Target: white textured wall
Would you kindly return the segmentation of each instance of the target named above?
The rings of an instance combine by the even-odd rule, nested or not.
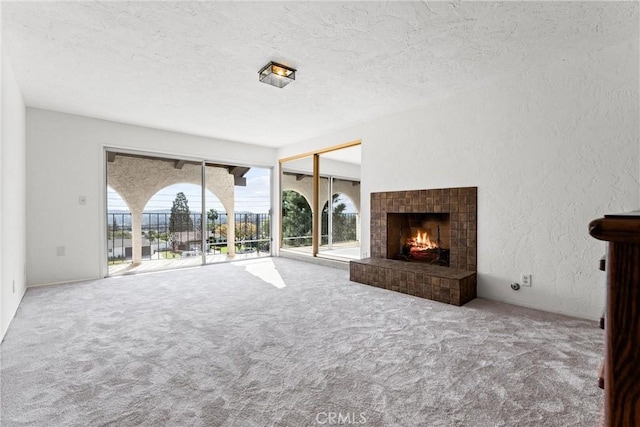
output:
[[[3,240],[2,229],[3,206],[2,187],[3,180],[2,179],[3,169],[2,165],[3,161],[3,143],[4,139],[2,135],[4,121],[2,101],[4,98],[4,92],[3,90],[5,75],[3,71],[4,63],[5,50],[3,42],[2,19],[2,7],[0,7],[0,272],[3,272],[2,263],[3,254],[2,245]],[[0,283],[0,342],[4,337],[5,326],[3,320],[3,312],[2,307],[3,303],[2,292],[2,283]]]
[[[25,194],[25,106],[8,58],[2,48],[2,110],[1,117],[2,123],[0,157],[0,236],[1,328],[0,337],[3,337],[26,289],[25,270],[26,247]]]
[[[27,108],[27,283],[33,285],[94,278],[104,274],[105,250],[104,212],[105,170],[103,151],[105,146],[154,152],[184,157],[200,158],[223,163],[260,166],[272,166],[275,161],[275,150],[267,148],[129,125],[39,109]],[[66,256],[56,256],[56,246],[66,246]],[[87,205],[79,205],[78,198],[86,195]]]
[[[567,60],[545,63],[546,56],[532,57],[532,72],[483,89],[459,95],[301,144],[300,152],[323,144],[328,146],[357,137],[362,137],[363,255],[367,255],[370,240],[368,233],[370,193],[380,191],[469,186],[478,186],[478,252],[479,296],[593,319],[600,314],[604,303],[604,275],[597,270],[597,262],[605,250],[604,244],[589,237],[587,227],[589,221],[606,213],[637,209],[639,205],[639,69],[638,34],[629,42]],[[508,287],[511,282],[518,281],[521,273],[533,273],[533,287],[514,292]]]

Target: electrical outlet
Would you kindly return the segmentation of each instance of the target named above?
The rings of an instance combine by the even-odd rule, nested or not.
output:
[[[524,274],[524,272],[521,276],[521,280],[520,282],[521,286],[525,286],[530,287],[532,286],[532,275],[530,274]]]
[[[79,196],[78,201],[80,206],[81,205],[86,205],[87,201],[86,196]]]
[[[65,256],[66,249],[65,246],[57,246],[56,248],[56,252],[57,256]]]

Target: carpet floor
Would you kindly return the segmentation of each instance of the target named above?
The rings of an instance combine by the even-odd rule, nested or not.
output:
[[[220,265],[28,289],[2,345],[1,388],[2,426],[309,426],[332,425],[393,426],[596,426],[603,393],[597,388],[595,374],[602,354],[603,334],[593,322],[477,299],[460,308],[350,282],[346,271],[280,258],[265,258]]]

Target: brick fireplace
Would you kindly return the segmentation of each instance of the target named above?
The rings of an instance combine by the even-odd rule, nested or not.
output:
[[[371,258],[350,262],[350,279],[354,281],[456,305],[462,305],[476,297],[477,243],[477,187],[472,187],[382,192],[371,193]],[[414,248],[408,248],[407,242],[412,243],[427,233],[430,247],[423,244],[423,254],[419,257],[414,257]],[[443,257],[446,251],[446,265],[441,259],[436,261],[435,256]]]

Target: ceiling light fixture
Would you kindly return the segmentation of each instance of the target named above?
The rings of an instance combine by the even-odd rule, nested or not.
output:
[[[279,88],[282,88],[288,84],[295,80],[295,76],[296,70],[281,64],[272,61],[259,71],[259,81],[266,83]]]

